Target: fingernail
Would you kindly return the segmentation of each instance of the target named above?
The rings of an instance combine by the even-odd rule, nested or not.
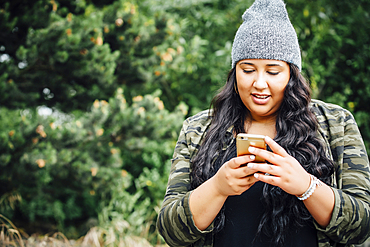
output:
[[[255,155],[250,155],[250,159],[253,160],[255,159]]]
[[[260,177],[259,176],[259,174],[255,173],[254,176],[256,178]]]
[[[266,140],[268,141],[273,140],[268,136],[266,136]]]
[[[255,148],[250,146],[249,149],[248,147],[249,152],[253,152],[255,149]]]
[[[247,167],[249,168],[253,168],[254,164],[252,163],[248,163]]]

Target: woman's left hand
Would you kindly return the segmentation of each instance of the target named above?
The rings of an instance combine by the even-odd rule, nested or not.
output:
[[[260,181],[279,187],[286,192],[293,195],[298,196],[302,195],[308,188],[310,183],[310,179],[311,179],[309,174],[294,157],[290,156],[282,147],[269,137],[266,136],[265,139],[266,144],[270,147],[273,152],[271,152],[258,148],[250,147],[249,150],[252,154],[259,156],[270,162],[272,164],[262,163],[249,163],[248,167],[252,169],[256,172],[254,176]]]

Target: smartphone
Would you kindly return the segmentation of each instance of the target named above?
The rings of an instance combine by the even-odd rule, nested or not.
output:
[[[248,134],[244,133],[240,133],[237,135],[236,142],[237,152],[237,156],[240,156],[250,154],[248,150],[249,146],[257,147],[258,148],[265,149],[266,151],[266,144],[264,139],[265,137],[264,135]],[[256,155],[255,162],[260,162],[264,163],[265,161],[264,159]]]

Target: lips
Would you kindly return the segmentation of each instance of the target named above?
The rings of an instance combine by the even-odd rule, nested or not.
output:
[[[271,96],[266,94],[252,94],[253,97],[252,98],[254,102],[254,103],[262,105],[260,104],[266,104],[269,100]]]

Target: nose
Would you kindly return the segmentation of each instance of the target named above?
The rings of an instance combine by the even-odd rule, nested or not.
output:
[[[268,87],[268,85],[266,79],[263,74],[257,74],[255,80],[253,84],[254,87],[258,89],[264,89]]]

